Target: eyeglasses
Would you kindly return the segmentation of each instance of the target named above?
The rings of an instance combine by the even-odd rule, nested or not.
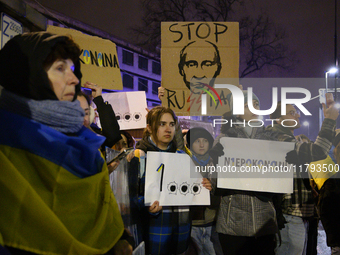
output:
[[[297,117],[295,116],[300,115],[300,111],[294,110],[292,110],[288,112],[287,115],[292,115],[290,116]]]

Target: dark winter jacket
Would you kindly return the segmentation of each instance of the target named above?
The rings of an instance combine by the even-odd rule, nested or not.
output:
[[[278,133],[278,140],[288,142],[296,142],[295,148],[300,164],[308,163],[326,158],[332,145],[332,141],[334,136],[335,125],[335,121],[327,118],[324,121],[318,136],[315,142],[303,143],[297,141],[292,133],[289,129],[278,124],[274,124],[274,127],[268,126],[266,130]],[[305,184],[300,175],[300,178],[294,178],[293,193],[284,195],[282,203],[282,207],[283,213],[301,217],[309,217],[314,215],[314,203],[312,193]]]
[[[95,128],[91,125],[92,129],[97,133],[103,135],[106,139],[102,146],[106,146],[110,148],[120,140],[122,139],[120,132],[120,128],[114,112],[112,107],[109,103],[105,102],[104,101],[102,96],[98,96],[93,99],[93,101],[96,105],[100,120],[100,123],[102,127],[101,129],[97,129]]]
[[[257,237],[271,234],[275,234],[278,230],[276,220],[276,212],[272,201],[273,193],[265,192],[260,192],[246,191],[227,189],[217,189],[217,194],[221,194],[223,196],[221,201],[220,208],[218,213],[216,229],[219,233],[237,236],[242,236]],[[219,143],[220,139],[223,137],[234,137],[255,139],[268,140],[275,140],[275,134],[267,131],[262,127],[252,128],[252,132],[249,137],[242,126],[234,126],[226,130],[215,139],[214,146]]]

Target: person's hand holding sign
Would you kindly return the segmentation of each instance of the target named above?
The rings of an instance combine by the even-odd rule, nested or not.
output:
[[[212,185],[209,179],[205,178],[203,178],[202,185],[203,183],[203,187],[204,187],[210,191],[212,190]]]
[[[164,97],[165,93],[165,88],[161,86],[159,87],[158,88],[158,97],[161,101],[162,97]]]
[[[156,213],[160,211],[161,209],[162,211],[162,206],[159,206],[159,201],[155,201],[149,208],[149,212],[152,213]]]
[[[94,98],[102,95],[102,87],[94,83],[89,82],[87,81],[83,86],[83,87],[91,89],[92,93],[92,97]]]

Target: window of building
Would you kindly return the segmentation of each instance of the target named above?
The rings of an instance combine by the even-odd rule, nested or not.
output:
[[[159,62],[152,61],[152,71],[155,75],[156,74],[160,75],[161,73],[161,66]]]
[[[123,48],[123,63],[128,65],[133,66],[134,63],[133,58],[133,53],[125,50]]]
[[[143,70],[148,71],[148,59],[144,57],[140,56],[139,57],[139,65],[138,63],[139,68]]]
[[[159,88],[161,84],[157,82],[152,82],[152,93],[156,95],[158,95],[158,86]]]
[[[148,92],[148,81],[147,79],[139,78],[138,79],[138,89],[139,91],[143,91]]]
[[[134,86],[133,81],[133,76],[129,74],[124,73],[123,76],[123,87],[125,88],[129,88],[133,89],[134,88],[133,84]]]

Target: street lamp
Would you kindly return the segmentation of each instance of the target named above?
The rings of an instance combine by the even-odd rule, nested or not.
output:
[[[328,71],[325,73],[326,87],[326,93],[328,93],[328,74],[333,74],[338,72],[338,69],[334,67],[332,68]],[[336,91],[335,92],[336,94]]]
[[[308,139],[309,137],[309,122],[308,121],[304,121],[303,123],[303,127],[304,126],[308,128]]]

